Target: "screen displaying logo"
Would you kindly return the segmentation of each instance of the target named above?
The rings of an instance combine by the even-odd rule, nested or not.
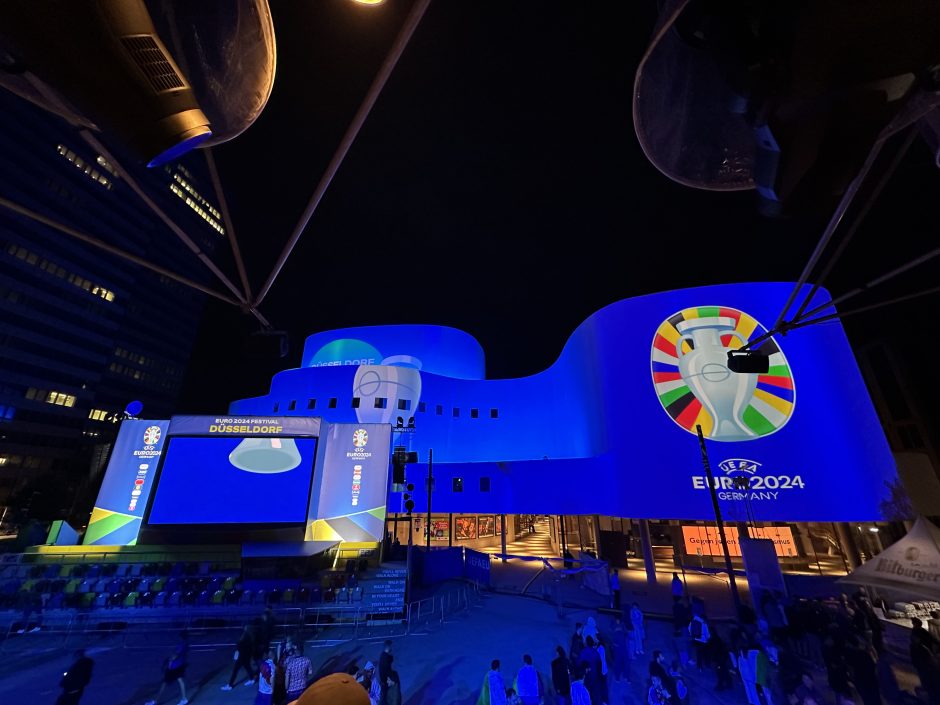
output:
[[[765,340],[756,349],[770,357],[767,374],[743,374],[731,372],[727,366],[727,353],[766,333],[766,329],[751,316],[736,309],[718,306],[700,306],[684,309],[664,321],[656,331],[651,351],[651,372],[656,393],[664,410],[681,427],[694,435],[699,424],[705,437],[718,441],[736,441],[753,440],[780,430],[792,415],[796,399],[793,378],[785,356],[773,339]]]
[[[368,441],[368,432],[364,429],[361,428],[356,430],[353,434],[353,445],[357,448],[362,448],[366,446]]]
[[[161,428],[158,426],[149,426],[145,431],[143,435],[143,441],[145,445],[154,445],[159,442],[161,435]]]

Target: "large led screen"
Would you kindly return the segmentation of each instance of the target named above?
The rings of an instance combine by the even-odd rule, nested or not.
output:
[[[305,521],[316,454],[317,438],[253,437],[172,437],[168,444],[148,522],[152,525],[175,524],[218,524],[301,523]]]

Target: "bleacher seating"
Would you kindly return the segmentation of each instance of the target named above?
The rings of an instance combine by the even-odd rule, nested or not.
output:
[[[262,608],[266,605],[292,607],[318,603],[323,599],[325,590],[334,600],[338,591],[347,603],[356,594],[347,584],[347,574],[331,571],[324,579],[322,588],[319,584],[297,585],[295,581],[285,580],[284,584],[263,589],[244,589],[241,576],[234,571],[234,562],[215,564],[208,561],[127,561],[113,553],[101,556],[99,563],[77,562],[64,555],[51,562],[40,557],[35,561],[0,566],[0,610],[21,610],[27,592],[41,596],[44,610],[171,609],[241,607]],[[87,561],[89,556],[81,556],[78,560]]]

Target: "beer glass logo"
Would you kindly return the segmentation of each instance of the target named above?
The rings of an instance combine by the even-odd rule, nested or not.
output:
[[[651,350],[651,372],[656,393],[664,409],[679,426],[695,435],[697,425],[701,425],[705,437],[718,441],[738,441],[751,440],[774,433],[784,426],[792,415],[795,402],[795,390],[791,371],[784,355],[772,338],[759,345],[761,352],[770,355],[770,368],[766,374],[736,374],[727,368],[727,351],[741,347],[767,331],[751,316],[736,309],[718,306],[701,306],[684,309],[664,321],[657,330]]]

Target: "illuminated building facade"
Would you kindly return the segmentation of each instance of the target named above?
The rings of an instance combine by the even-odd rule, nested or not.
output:
[[[701,287],[622,300],[595,313],[573,332],[554,365],[522,379],[486,380],[483,351],[469,334],[438,326],[386,326],[346,329],[308,337],[301,367],[274,376],[269,395],[233,402],[230,414],[316,415],[330,421],[392,423],[413,418],[416,431],[400,436],[423,460],[432,448],[438,489],[432,498],[437,511],[521,514],[602,514],[622,517],[706,520],[714,516],[700,461],[696,426],[701,426],[710,446],[720,500],[730,502],[729,516],[745,510],[733,479],[749,478],[748,511],[758,521],[873,521],[883,519],[881,505],[886,483],[895,477],[894,462],[845,335],[837,323],[809,328],[785,339],[774,338],[760,348],[771,355],[768,374],[736,375],[726,370],[727,352],[760,335],[774,318],[792,285],[763,283]],[[414,499],[420,508],[425,496],[419,473]]]

